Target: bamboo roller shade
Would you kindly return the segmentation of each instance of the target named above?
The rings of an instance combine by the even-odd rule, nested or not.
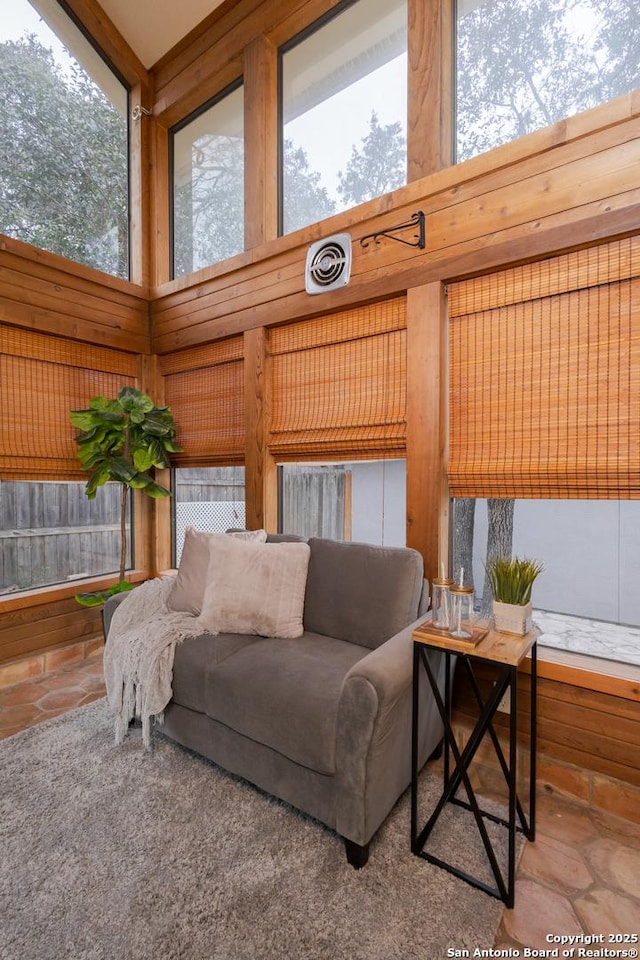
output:
[[[110,349],[90,346],[28,331],[1,326],[0,331],[0,479],[78,480],[87,478],[76,457],[75,430],[68,419],[70,410],[85,408],[94,395],[115,396],[124,384],[136,385],[136,360],[133,355]]]
[[[455,315],[450,317],[450,402],[449,481],[452,497],[495,497],[640,499],[640,277],[629,278],[628,273],[640,274],[639,238],[631,239],[470,281],[452,285],[449,298]],[[572,268],[562,287],[562,270],[570,264]],[[576,277],[589,286],[575,290]]]
[[[170,407],[178,429],[178,440],[185,452],[172,456],[172,461],[181,466],[223,463],[240,463],[244,461],[245,423],[243,340],[241,336],[160,358],[160,370],[165,378],[165,402]]]
[[[406,304],[404,298],[395,299],[270,330],[269,343],[271,378],[271,419],[269,447],[274,456],[282,460],[354,456],[371,458],[403,455],[406,441]]]

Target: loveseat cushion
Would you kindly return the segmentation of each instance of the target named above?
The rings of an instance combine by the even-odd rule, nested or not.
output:
[[[416,619],[423,585],[423,561],[420,553],[410,548],[386,547],[316,538],[310,538],[309,543],[311,549],[304,608],[304,626],[307,630],[371,648],[377,647]]]
[[[232,656],[240,650],[257,642],[258,638],[254,636],[226,633],[215,635],[204,633],[184,641],[176,646],[173,665],[172,698],[177,704],[205,714],[207,700],[206,691],[209,681],[210,672],[228,657]]]
[[[306,632],[297,640],[261,639],[240,650],[210,671],[206,691],[206,711],[209,716],[241,734],[269,747],[295,762],[320,773],[330,775],[335,772],[336,718],[343,680],[350,668],[368,652],[363,647],[316,634]]]

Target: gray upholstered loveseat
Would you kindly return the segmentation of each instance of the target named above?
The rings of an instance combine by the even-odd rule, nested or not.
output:
[[[344,838],[349,862],[358,868],[367,862],[371,838],[409,784],[411,772],[412,629],[428,606],[428,587],[423,578],[422,556],[415,550],[311,538],[301,636],[293,640],[227,633],[203,633],[179,645],[175,652],[172,699],[166,709],[162,733],[328,825]],[[422,764],[438,748],[444,732],[430,691],[425,684],[421,711],[420,752]],[[108,632],[112,604],[105,609],[105,628]],[[443,664],[433,663],[443,677]]]

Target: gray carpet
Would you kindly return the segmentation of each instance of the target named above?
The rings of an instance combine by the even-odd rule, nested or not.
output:
[[[436,960],[447,956],[447,948],[491,948],[503,907],[499,902],[408,852],[409,796],[401,799],[372,843],[369,865],[357,872],[347,865],[342,844],[330,830],[154,733],[153,751],[142,752],[139,728],[132,731],[122,747],[115,747],[106,702],[102,700],[0,742],[0,957],[4,960],[257,960]],[[465,867],[482,871],[484,856],[471,815],[452,807],[452,822],[439,831]],[[437,796],[439,778],[427,768],[420,783],[425,807]]]

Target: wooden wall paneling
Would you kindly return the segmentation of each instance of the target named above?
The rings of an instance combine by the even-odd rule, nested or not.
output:
[[[278,532],[277,466],[268,448],[269,426],[269,369],[267,335],[264,327],[246,332],[244,338],[245,418],[245,505],[246,526],[249,530],[263,528],[271,532]]]
[[[231,35],[214,43],[168,83],[165,87],[159,74],[152,71],[156,86],[155,93],[154,116],[167,127],[173,126],[222,91],[242,75],[243,67],[244,46],[238,43],[235,36]],[[247,27],[240,27],[241,34],[248,42],[250,38],[247,32]]]
[[[130,279],[148,288],[151,282],[151,266],[150,235],[151,231],[150,168],[150,144],[153,131],[151,118],[144,114],[136,120],[130,119],[130,191]],[[130,105],[131,110],[138,105],[146,109],[151,109],[151,99],[147,84],[138,84],[131,90]]]
[[[149,576],[156,576],[160,572],[172,567],[171,535],[171,498],[154,499],[147,496],[141,491],[134,491],[134,527],[133,532],[135,553],[132,564],[136,570],[143,571]],[[146,355],[138,358],[138,378],[139,388],[150,396],[156,405],[162,405],[164,401],[164,387],[157,356]],[[156,471],[156,481],[170,490],[170,470]]]
[[[446,362],[445,298],[442,284],[436,283],[414,288],[407,291],[407,437],[406,460],[407,483],[406,496],[407,524],[407,544],[422,553],[425,564],[425,576],[430,580],[439,575],[441,561],[448,567],[447,540],[441,536],[442,517],[448,515],[448,503],[446,498],[445,429],[446,398],[444,394]]]
[[[20,317],[63,316],[66,322],[62,328],[58,325],[57,333],[65,334],[71,327],[74,333],[81,326],[89,327],[83,339],[89,339],[91,329],[103,327],[106,335],[110,333],[115,337],[120,333],[126,336],[138,336],[149,333],[145,329],[146,300],[131,297],[119,299],[111,298],[107,289],[94,285],[90,292],[86,284],[83,291],[54,271],[48,271],[46,278],[42,270],[22,269],[18,258],[0,256],[0,260],[3,264],[1,275],[1,288],[7,314],[2,319],[11,320],[9,303],[13,300],[15,320],[18,324],[33,327],[39,325],[32,322],[20,324]]]
[[[574,663],[570,665],[563,661],[562,651],[555,651],[547,649],[545,659],[538,664],[538,675],[546,679],[558,681],[571,687],[579,696],[581,691],[593,691],[627,699],[635,703],[640,702],[640,679],[634,681],[616,674],[613,670],[608,674],[598,669],[598,661],[591,660],[578,666]],[[554,654],[559,656],[558,661],[552,658]],[[527,669],[528,662],[524,663],[522,668]]]
[[[150,233],[150,268],[154,286],[162,284],[169,280],[171,259],[170,248],[170,217],[171,187],[169,177],[169,133],[165,126],[151,118],[147,118],[151,123],[150,164],[150,196],[151,210]]]
[[[166,96],[166,90],[171,91],[175,84],[192,71],[194,63],[204,61],[210,53],[222,47],[230,31],[245,31],[234,35],[242,42],[228,52],[231,57],[237,57],[240,63],[243,50],[258,34],[249,26],[256,6],[256,0],[226,0],[183,38],[151,68],[158,99]],[[169,93],[169,99],[175,100],[175,94]],[[211,95],[206,94],[204,99]]]
[[[263,34],[277,46],[290,39],[340,3],[342,0],[261,0],[226,0],[221,5],[162,57],[152,68],[158,91],[167,88],[177,78],[193,67],[195,62],[223,42],[231,46],[231,37],[235,37],[237,50],[234,46],[233,52],[239,53],[255,39]]]
[[[0,662],[23,657],[55,647],[75,643],[102,635],[101,609],[80,607],[72,597],[39,606],[29,607],[19,611],[4,612],[0,609]]]
[[[637,212],[640,196],[636,173],[640,155],[640,122],[635,116],[549,150],[548,132],[538,141],[536,133],[529,138],[542,149],[511,163],[506,162],[513,154],[508,145],[496,151],[505,161],[487,173],[486,157],[444,170],[351,211],[247,253],[191,278],[192,287],[167,285],[153,291],[155,350],[165,352],[274,322],[293,319],[391,295],[423,283],[456,278],[637,230]],[[309,240],[338,229],[350,229],[354,238],[407,219],[420,206],[426,213],[427,244],[425,250],[411,249],[387,240],[363,250],[354,242],[354,261],[350,285],[314,299],[304,293],[304,258]]]
[[[173,510],[171,498],[153,500],[153,516],[152,520],[150,570],[151,575],[156,576],[172,567],[173,563],[172,538],[172,516]],[[164,386],[164,378],[159,371],[159,361],[157,356],[153,356],[149,361],[148,375],[150,388],[153,392],[152,396],[157,405],[161,405],[166,402]],[[175,491],[172,487],[172,477],[171,470],[156,470],[156,479],[158,483],[171,491],[171,496],[175,496]]]
[[[1,237],[0,242],[0,320],[14,325],[87,342],[134,352],[148,351],[150,347],[148,293],[147,289],[107,275],[8,237]]]
[[[453,3],[449,0],[408,0],[408,54],[407,181],[413,181],[429,175],[451,164],[453,160],[452,104],[453,100],[453,41],[454,19]]]
[[[628,685],[621,681],[622,695],[578,688],[570,684],[538,676],[538,750],[541,755],[640,786],[640,768],[637,755],[637,744],[640,737],[640,716],[637,699],[628,699]],[[463,672],[457,670],[454,687],[454,714],[458,721],[468,727],[477,710]],[[526,744],[529,725],[530,697],[530,677],[522,672],[518,679],[518,740]],[[484,696],[490,693],[493,677],[492,669],[483,666],[477,672],[480,688]],[[503,736],[507,736],[507,715],[496,714],[495,726]],[[487,748],[482,755],[486,762],[495,763],[491,748]],[[544,672],[545,662],[539,660],[539,666]]]
[[[101,611],[94,608],[89,609],[80,607],[74,599],[57,602],[50,613],[45,615],[39,608],[28,608],[29,618],[27,622],[20,621],[16,623],[14,615],[0,613],[0,662],[23,657],[59,646],[72,644],[102,635]]]
[[[276,186],[278,179],[278,86],[277,49],[265,38],[258,38],[247,46],[245,53],[244,82],[245,104],[244,138],[245,146],[245,248],[249,249],[276,238],[278,234],[278,198]]]
[[[153,517],[149,576],[157,576],[173,567],[172,532],[172,505],[170,497],[153,501]],[[171,470],[156,470],[156,479],[159,484],[171,490],[171,495],[175,495],[171,482]]]
[[[155,81],[156,95],[154,114],[170,127],[221,90],[242,74],[244,50],[256,39],[265,36],[278,47],[338,4],[340,0],[288,0],[287,4],[279,0],[240,0],[225,5],[221,11],[216,11],[151,70]]]

